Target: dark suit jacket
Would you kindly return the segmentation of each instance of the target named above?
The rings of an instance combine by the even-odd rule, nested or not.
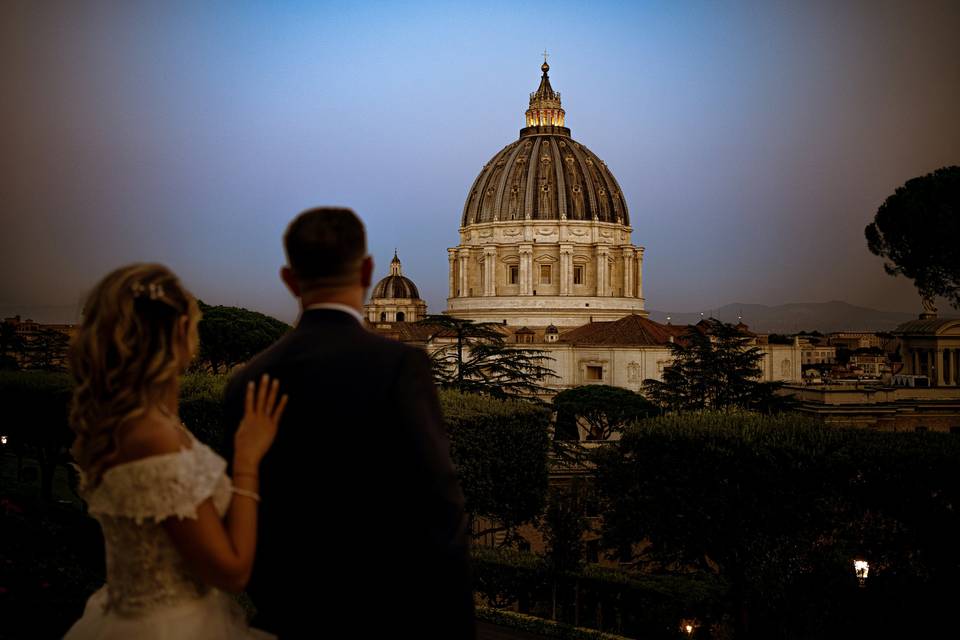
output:
[[[324,637],[335,627],[354,637],[474,638],[474,627],[463,497],[451,462],[427,355],[420,350],[373,334],[342,310],[306,310],[296,328],[234,375],[225,393],[228,433],[232,434],[242,417],[245,384],[266,373],[279,379],[290,399],[273,446],[261,464],[259,530],[256,561],[248,592],[259,612],[253,625],[289,637]]]

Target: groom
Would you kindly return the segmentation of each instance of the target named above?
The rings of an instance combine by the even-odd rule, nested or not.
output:
[[[463,497],[452,465],[427,356],[420,350],[376,335],[365,328],[360,312],[374,267],[367,253],[363,224],[350,209],[320,208],[306,211],[291,222],[284,237],[288,265],[280,270],[284,283],[301,304],[302,313],[295,329],[255,358],[230,381],[226,394],[228,429],[234,430],[242,415],[244,385],[266,373],[281,381],[281,389],[290,399],[274,445],[261,464],[259,538],[256,560],[248,591],[258,611],[253,625],[284,637],[326,637],[336,629],[339,635],[360,638],[400,637],[457,639],[474,637],[473,602],[469,578]]]

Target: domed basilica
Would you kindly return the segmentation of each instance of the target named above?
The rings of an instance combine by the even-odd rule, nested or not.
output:
[[[449,249],[449,294],[446,314],[460,318],[500,324],[507,342],[532,346],[548,355],[556,378],[546,383],[553,391],[585,384],[608,384],[640,391],[645,379],[662,379],[664,368],[672,362],[671,344],[693,330],[705,330],[703,326],[661,324],[648,319],[644,306],[642,270],[644,249],[631,243],[631,225],[626,199],[610,169],[593,152],[570,136],[559,94],[551,87],[548,64],[544,61],[539,87],[531,94],[520,136],[491,157],[469,189],[460,222],[460,245]],[[376,332],[434,351],[450,339],[429,326],[412,324],[426,314],[426,307],[412,281],[402,275],[396,254],[391,264],[391,274],[377,284],[364,314]],[[762,380],[800,380],[800,346],[769,343],[765,337],[742,330],[762,353]]]
[[[612,172],[600,158],[570,135],[560,97],[550,84],[548,63],[543,62],[540,85],[530,96],[525,127],[520,130],[519,138],[499,151],[483,168],[468,192],[461,219],[459,246],[449,249],[449,293],[447,314],[467,319],[503,323],[508,325],[572,327],[599,320],[614,320],[630,314],[645,315],[642,285],[643,248],[630,243],[631,226],[626,200]]]

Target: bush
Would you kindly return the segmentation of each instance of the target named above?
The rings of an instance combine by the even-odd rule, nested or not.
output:
[[[954,505],[960,504],[960,438],[946,434],[901,434],[830,428],[806,418],[788,415],[772,417],[740,412],[707,412],[650,419],[626,430],[621,441],[596,453],[597,485],[603,499],[605,546],[636,551],[649,541],[651,550],[632,559],[713,569],[730,582],[743,620],[747,618],[751,634],[772,638],[801,634],[816,636],[853,624],[850,611],[869,606],[868,623],[909,635],[945,605],[954,573],[960,568],[960,512]],[[863,555],[871,564],[867,604],[853,577],[852,559]]]
[[[550,413],[547,409],[527,402],[499,400],[484,396],[443,389],[440,393],[440,404],[451,441],[451,455],[465,495],[467,513],[495,520],[509,531],[537,517],[544,509],[547,494],[549,434]]]
[[[579,572],[555,572],[548,562],[534,554],[510,550],[477,548],[472,553],[476,591],[494,610],[517,605],[521,612],[532,612],[543,618],[559,620],[563,629],[568,626],[587,627],[643,638],[677,638],[680,619],[696,619],[703,629],[721,622],[729,608],[727,585],[723,580],[706,574],[646,576],[591,565]]]
[[[558,638],[568,640],[628,640],[621,636],[577,627],[515,612],[500,609],[484,607],[478,607],[476,611],[477,619],[519,631],[534,634],[548,638]]]
[[[0,403],[5,415],[1,429],[8,438],[8,444],[2,448],[9,449],[21,459],[24,455],[34,457],[40,465],[41,479],[41,496],[48,501],[52,498],[53,475],[57,467],[68,460],[68,450],[74,438],[68,424],[68,410],[72,389],[72,383],[69,375],[63,373],[33,371],[29,372],[0,372]]]
[[[234,432],[228,432],[224,424],[223,409],[223,396],[228,376],[193,373],[184,376],[181,387],[180,410],[181,420],[196,437],[223,456],[227,456],[231,450],[230,441]]]

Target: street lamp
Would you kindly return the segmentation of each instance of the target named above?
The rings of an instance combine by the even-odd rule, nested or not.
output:
[[[693,637],[693,634],[698,625],[697,621],[693,619],[683,619],[680,623],[680,627],[682,632],[686,634],[686,637],[691,638]]]
[[[8,442],[8,438],[6,435],[2,435],[1,437],[0,435],[0,445],[6,445]]]
[[[853,560],[855,574],[859,582],[859,587],[865,587],[865,582],[869,573],[869,564],[866,560],[858,559]]]

